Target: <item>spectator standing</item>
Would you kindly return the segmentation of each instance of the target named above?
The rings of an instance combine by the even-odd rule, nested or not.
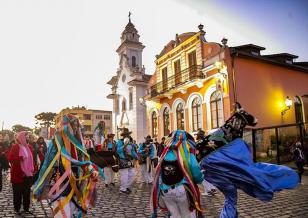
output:
[[[296,142],[295,145],[294,154],[293,152],[294,158],[294,160],[298,170],[299,181],[302,185],[303,184],[302,179],[302,174],[304,173],[304,169],[305,159],[304,154],[302,149],[302,145],[301,142]]]
[[[11,180],[13,191],[13,201],[15,212],[20,215],[21,204],[23,204],[23,208],[26,213],[31,213],[29,212],[30,202],[30,190],[32,183],[32,179],[34,168],[32,147],[28,143],[27,138],[28,134],[25,130],[17,134],[16,139],[17,143],[13,145],[9,153],[9,160],[11,164]]]
[[[161,153],[162,154],[165,147],[165,137],[162,137],[161,142],[162,143],[157,144],[157,156],[160,157],[161,157]]]

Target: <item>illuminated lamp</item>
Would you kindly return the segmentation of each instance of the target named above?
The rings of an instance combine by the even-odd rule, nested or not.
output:
[[[286,112],[287,111],[291,108],[292,104],[293,103],[291,99],[287,96],[284,103],[285,103],[285,107],[281,112],[282,117]]]

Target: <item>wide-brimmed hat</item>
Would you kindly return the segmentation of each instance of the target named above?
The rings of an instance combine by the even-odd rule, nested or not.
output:
[[[149,134],[148,136],[144,137],[145,141],[148,142],[152,142],[153,140]]]
[[[130,135],[132,132],[127,129],[129,128],[123,128],[121,132],[120,136],[130,136]]]
[[[203,131],[200,127],[194,135],[198,136],[199,137],[205,137],[205,131]]]
[[[113,138],[115,135],[116,134],[110,133],[108,135],[107,133],[107,138]]]

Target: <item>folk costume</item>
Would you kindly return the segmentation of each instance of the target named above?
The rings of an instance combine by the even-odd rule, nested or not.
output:
[[[197,184],[203,182],[203,177],[198,163],[195,157],[195,145],[193,137],[188,133],[182,130],[178,130],[171,133],[171,137],[166,140],[166,147],[162,154],[157,167],[151,197],[151,202],[152,216],[153,218],[157,217],[158,207],[168,210],[172,218],[184,217],[187,218],[199,216],[202,216],[202,210],[200,200],[200,193]],[[164,201],[165,206],[158,202]]]
[[[85,146],[86,150],[94,149],[94,141],[92,139],[88,138],[87,137],[84,141]]]
[[[214,151],[209,153],[201,160],[201,164],[206,180],[213,184],[223,193],[225,198],[224,205],[220,215],[221,218],[234,218],[238,217],[237,209],[237,189],[242,189],[245,193],[262,201],[269,201],[273,198],[274,192],[284,189],[289,189],[294,188],[297,186],[299,179],[295,171],[288,167],[279,165],[264,163],[255,163],[254,164],[249,146],[241,139],[244,127],[247,125],[254,126],[256,123],[256,119],[241,108],[240,108],[226,121],[225,125],[220,128],[208,136],[207,137],[207,143],[214,148]]]
[[[116,141],[115,143],[114,139],[113,139],[115,135],[113,134],[108,134],[107,137],[106,141],[105,139],[104,141],[102,150],[105,151],[111,151],[116,152],[117,150]],[[115,173],[111,166],[106,166],[108,167],[104,167],[104,171],[106,179],[105,180],[105,184],[106,188],[109,184],[112,184],[114,187],[114,175]]]
[[[153,182],[152,171],[153,173],[152,164],[152,160],[158,155],[154,155],[157,153],[156,150],[155,146],[152,142],[154,141],[151,138],[151,136],[147,136],[146,138],[145,136],[145,142],[140,144],[138,148],[139,158],[139,163],[141,167],[141,182],[143,183],[147,183],[151,184]]]
[[[121,135],[122,139],[117,140],[117,152],[120,158],[120,165],[119,163],[120,171],[119,169],[121,179],[120,180],[120,192],[123,193],[129,194],[131,192],[130,188],[134,180],[135,174],[135,170],[133,162],[134,160],[138,160],[138,156],[136,152],[136,148],[132,141],[130,137],[131,132],[126,128],[125,127],[122,131]]]
[[[96,151],[100,151],[102,150],[102,146],[105,138],[105,123],[104,121],[100,121],[96,127],[95,127],[93,136],[94,138],[94,143],[95,149]]]
[[[80,125],[78,119],[74,116],[69,114],[64,116],[61,126],[56,132],[54,138],[49,144],[47,153],[43,164],[39,173],[39,177],[35,183],[33,193],[36,200],[49,199],[52,206],[55,217],[73,217],[74,213],[77,212],[77,217],[83,217],[87,212],[88,205],[94,206],[96,198],[96,186],[98,170],[102,177],[104,177],[102,170],[89,161],[89,156],[86,151],[83,142]]]

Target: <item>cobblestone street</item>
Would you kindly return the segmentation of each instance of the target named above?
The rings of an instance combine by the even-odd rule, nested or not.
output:
[[[149,202],[151,185],[141,184],[139,180],[140,176],[138,171],[136,181],[130,195],[122,194],[119,193],[119,184],[117,179],[116,186],[106,188],[100,180],[98,188],[98,201],[96,207],[89,210],[88,217],[102,217],[106,218],[119,217],[127,217],[131,218],[136,217],[149,217],[150,215]],[[300,185],[296,190],[287,190],[277,193],[273,201],[265,203],[248,196],[239,190],[239,198],[238,207],[239,217],[258,217],[267,218],[278,217],[282,218],[293,217],[303,218],[308,217],[308,177],[305,175],[304,180],[305,185]],[[14,217],[13,202],[11,189],[11,185],[4,175],[4,183],[3,192],[0,193],[0,217]],[[202,203],[206,210],[205,217],[210,218],[219,217],[219,212],[223,204],[223,198],[222,194],[218,193],[214,197],[202,196]],[[52,217],[51,207],[49,207],[47,202],[34,202],[31,211],[34,214],[23,217]],[[163,214],[160,214],[159,217],[167,217]]]

